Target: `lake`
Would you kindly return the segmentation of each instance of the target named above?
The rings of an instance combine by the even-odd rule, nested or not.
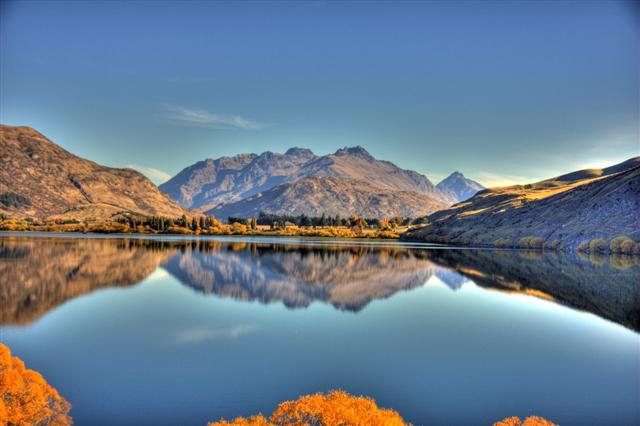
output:
[[[375,398],[379,406],[395,408],[405,419],[417,425],[484,425],[509,416],[540,415],[562,425],[640,425],[640,261],[626,257],[595,257],[509,250],[456,249],[416,244],[299,239],[30,235],[0,234],[0,339],[31,368],[37,370],[73,405],[71,413],[78,425],[205,425],[207,421],[273,411],[279,402],[309,393],[338,389]]]

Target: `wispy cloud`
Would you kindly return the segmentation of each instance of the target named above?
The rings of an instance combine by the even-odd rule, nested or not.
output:
[[[489,188],[494,187],[501,187],[521,184],[525,184],[529,183],[534,182],[539,179],[528,178],[522,176],[508,175],[500,175],[489,172],[480,172],[477,179],[479,183]]]
[[[165,182],[171,178],[170,174],[162,170],[156,168],[135,164],[130,164],[125,167],[136,170],[142,173],[155,183],[158,184]]]
[[[169,118],[172,120],[183,124],[209,127],[217,129],[227,129],[234,128],[248,130],[257,130],[265,127],[265,124],[261,123],[239,115],[216,113],[201,109],[196,109],[173,105],[165,105]]]
[[[234,339],[246,334],[254,332],[257,328],[257,326],[249,324],[242,324],[224,328],[212,327],[214,328],[199,327],[189,328],[177,331],[174,336],[174,342],[178,344],[195,344],[210,340],[221,339]]]

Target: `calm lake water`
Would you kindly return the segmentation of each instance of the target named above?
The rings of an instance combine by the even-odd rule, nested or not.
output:
[[[640,267],[637,260],[621,257],[592,258],[516,251],[462,250],[396,243],[364,243],[288,239],[162,238],[38,236],[30,237],[0,234],[0,339],[31,368],[37,370],[73,404],[72,413],[77,425],[206,425],[206,421],[272,411],[279,402],[312,392],[341,389],[375,398],[379,405],[396,409],[407,420],[419,425],[484,425],[511,415],[541,415],[562,425],[640,425]]]

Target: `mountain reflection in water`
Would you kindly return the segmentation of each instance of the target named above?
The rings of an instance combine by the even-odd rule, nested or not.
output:
[[[455,291],[470,281],[483,288],[531,295],[593,313],[637,331],[640,327],[640,266],[637,258],[620,257],[582,258],[567,254],[513,251],[459,250],[362,244],[334,243],[281,242],[270,240],[244,242],[203,239],[109,238],[69,238],[17,237],[0,237],[0,325],[30,323],[67,301],[101,288],[116,286],[123,287],[136,285],[160,266],[185,285],[199,292],[238,300],[265,303],[281,303],[292,309],[305,308],[315,301],[331,304],[337,309],[358,312],[374,300],[387,298],[398,292],[423,286],[433,274]]]

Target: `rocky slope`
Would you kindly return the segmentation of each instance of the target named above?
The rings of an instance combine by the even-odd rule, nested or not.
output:
[[[422,216],[447,207],[449,205],[440,199],[426,193],[414,191],[392,191],[380,188],[364,181],[346,178],[324,176],[326,177],[308,177],[289,184],[283,184],[238,202],[223,205],[206,212],[224,220],[229,216],[240,217],[257,217],[261,212],[276,214],[321,216],[322,215],[347,217],[356,213],[363,217],[378,218],[398,216],[409,217]]]
[[[451,195],[458,201],[464,201],[470,198],[478,192],[486,188],[479,183],[465,177],[462,173],[455,171],[436,185],[437,188],[443,192]]]
[[[159,188],[184,206],[204,211],[214,211],[224,209],[224,215],[232,211],[241,216],[249,216],[253,210],[239,211],[240,206],[253,204],[255,200],[248,201],[250,197],[261,194],[264,202],[264,193],[280,185],[292,184],[308,178],[336,178],[332,183],[341,180],[346,187],[349,181],[365,182],[370,188],[375,188],[370,197],[376,197],[383,192],[390,196],[400,192],[411,192],[430,196],[426,204],[433,205],[433,200],[440,201],[440,206],[451,204],[456,201],[455,197],[436,188],[425,176],[413,171],[401,169],[390,162],[377,160],[361,147],[341,148],[333,154],[318,157],[309,150],[300,148],[291,148],[284,154],[266,152],[259,155],[253,154],[245,154],[200,162],[188,167]],[[303,200],[291,200],[299,206],[286,206],[280,205],[277,209],[299,210]],[[419,213],[411,206],[406,206],[399,209],[413,216]],[[333,211],[344,206],[341,203],[327,206]],[[276,212],[276,207],[263,205],[265,211]],[[418,211],[435,211],[428,206]],[[328,186],[316,184],[316,188],[320,189]],[[316,194],[310,198],[321,198],[322,194]],[[406,197],[399,194],[400,203]],[[308,209],[305,214],[311,214],[312,209]],[[373,200],[368,204],[376,204]]]
[[[281,154],[268,151],[259,155],[253,154],[242,154],[232,157],[223,157],[215,160],[209,159],[197,163],[182,170],[179,174],[160,186],[161,190],[185,207],[203,210],[214,207],[223,203],[233,202],[271,188],[283,182],[288,178],[297,173],[302,166],[317,157],[309,150],[298,148],[291,148],[285,154]]]
[[[333,154],[318,158],[302,167],[297,174],[292,177],[293,181],[306,177],[324,177],[324,176],[345,178],[364,181],[375,187],[388,191],[410,191],[428,194],[450,204],[455,201],[450,195],[443,193],[432,184],[427,177],[414,171],[402,169],[390,162],[376,159],[360,146],[339,149]]]
[[[9,217],[66,218],[104,218],[121,211],[152,215],[179,216],[185,212],[182,208],[159,190],[154,184],[141,174],[131,169],[109,168],[81,158],[66,151],[32,128],[7,126],[1,125],[0,130],[0,213]]]
[[[404,235],[405,239],[477,245],[495,245],[497,240],[502,240],[501,245],[518,245],[521,238],[530,236],[541,238],[545,245],[559,245],[568,249],[574,249],[582,242],[597,238],[610,239],[619,235],[627,235],[636,241],[640,240],[640,156],[608,168],[582,170],[532,184],[484,190],[465,202],[456,205],[449,209],[437,212],[428,217],[430,224],[423,228],[412,231]]]

